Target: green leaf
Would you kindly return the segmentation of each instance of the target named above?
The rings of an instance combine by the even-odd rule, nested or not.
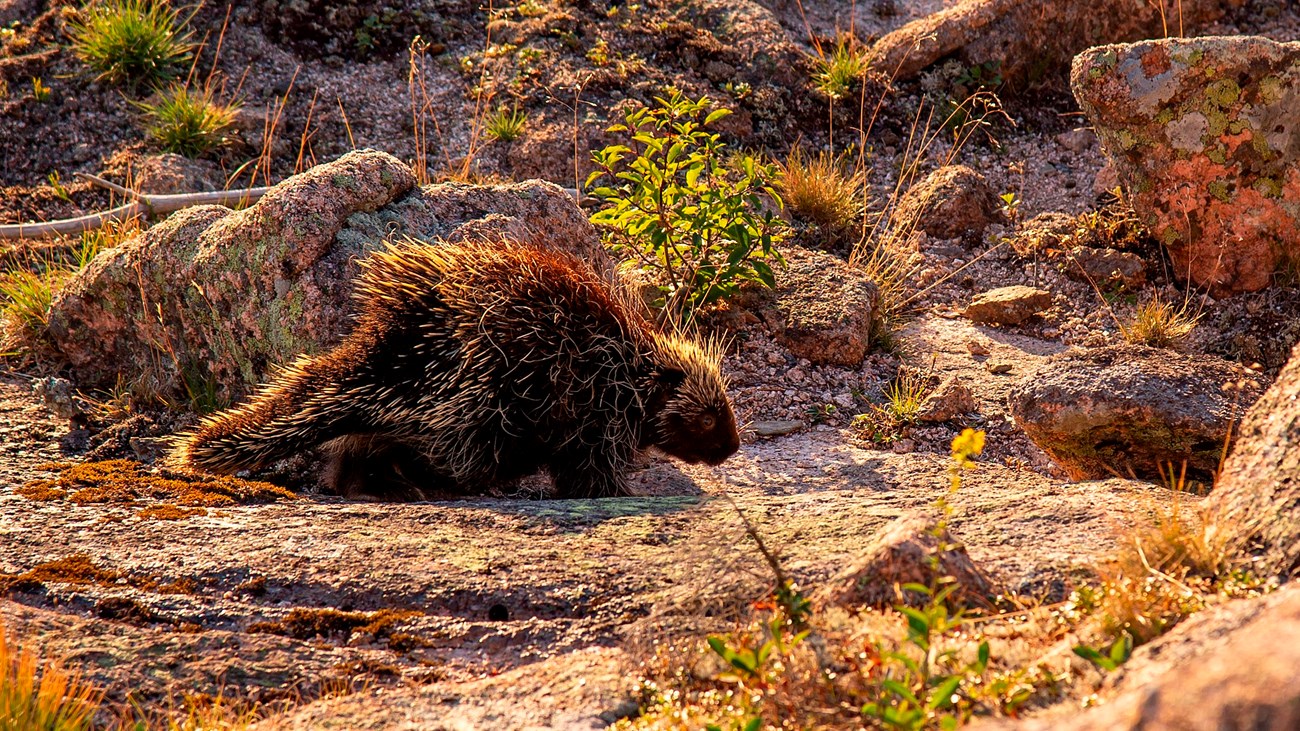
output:
[[[751,719],[747,722],[743,728],[743,731],[760,731],[762,724],[762,719],[760,715]]]
[[[719,108],[708,115],[705,120],[704,124],[707,126],[733,113],[730,109],[723,108]]]
[[[961,676],[954,675],[946,679],[935,688],[930,694],[929,702],[926,705],[927,709],[934,710],[946,709],[952,705],[952,698],[961,682]]]

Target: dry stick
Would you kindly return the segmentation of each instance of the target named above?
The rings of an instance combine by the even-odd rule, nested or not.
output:
[[[208,192],[161,195],[149,195],[130,190],[111,182],[90,174],[77,173],[82,177],[96,184],[133,199],[133,202],[108,210],[78,217],[47,222],[0,225],[0,239],[40,238],[96,230],[112,222],[147,214],[153,215],[170,213],[197,205],[210,204],[231,206],[258,200],[269,191],[270,187],[262,187]]]

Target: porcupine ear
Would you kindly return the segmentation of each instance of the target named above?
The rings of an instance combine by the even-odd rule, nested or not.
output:
[[[667,368],[659,371],[654,378],[656,384],[665,392],[675,391],[686,380],[686,373],[682,370],[671,368]]]

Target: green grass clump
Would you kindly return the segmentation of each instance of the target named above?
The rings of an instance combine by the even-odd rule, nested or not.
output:
[[[14,269],[0,275],[0,317],[13,331],[10,336],[20,342],[30,342],[38,339],[45,333],[54,296],[59,284],[55,277],[38,274],[26,269]]]
[[[82,10],[81,19],[71,24],[73,47],[78,56],[104,79],[112,82],[149,85],[174,78],[190,59],[193,48],[178,11],[165,0],[106,0],[92,3]]]
[[[527,120],[527,114],[516,107],[512,109],[502,106],[496,112],[490,115],[486,121],[485,132],[490,139],[501,142],[509,142],[520,138],[525,131]]]
[[[814,84],[821,93],[834,101],[848,95],[857,81],[864,77],[869,67],[864,49],[851,39],[842,37],[836,43],[835,48],[828,54],[817,59],[817,69],[813,76]]]
[[[233,102],[224,104],[217,101],[212,90],[195,91],[186,86],[177,85],[159,93],[157,101],[138,104],[148,120],[147,134],[165,150],[189,157],[197,157],[225,144],[227,139],[224,133],[234,124],[239,105]]]
[[[929,392],[929,380],[927,375],[914,369],[902,367],[894,380],[882,389],[883,402],[872,405],[869,411],[854,418],[851,426],[862,437],[878,444],[888,445],[903,437],[908,427],[916,423],[922,405]]]

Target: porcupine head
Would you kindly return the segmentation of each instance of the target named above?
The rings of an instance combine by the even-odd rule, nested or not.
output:
[[[726,392],[727,382],[720,369],[721,347],[716,343],[698,344],[671,334],[655,334],[654,359],[658,369],[654,380],[662,387],[660,401],[651,412],[650,445],[688,463],[720,464],[739,450],[740,442],[736,420]]]

